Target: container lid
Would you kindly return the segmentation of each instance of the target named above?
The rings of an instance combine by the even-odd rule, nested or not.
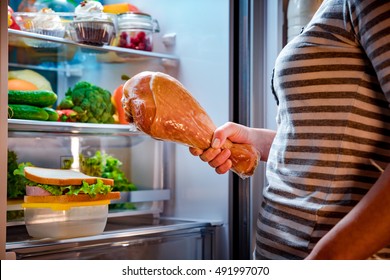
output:
[[[54,211],[57,211],[68,210],[73,207],[94,206],[106,205],[110,204],[110,200],[97,200],[95,201],[76,202],[58,203],[23,203],[22,206],[24,208],[50,208]]]
[[[154,32],[159,32],[159,25],[157,21],[158,20],[153,19],[149,14],[137,12],[125,12],[127,13],[122,13],[118,15],[118,25],[119,29],[129,29],[133,28],[140,29],[150,30]]]

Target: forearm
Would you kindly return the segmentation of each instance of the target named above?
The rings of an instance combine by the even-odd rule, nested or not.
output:
[[[267,161],[268,159],[271,146],[276,134],[276,132],[272,130],[266,129],[254,128],[250,128],[251,132],[249,134],[249,140],[252,145],[260,152],[261,157],[261,161]]]
[[[382,175],[359,203],[329,232],[323,237],[315,247],[307,259],[366,259],[382,248],[390,244],[390,165],[388,165]]]

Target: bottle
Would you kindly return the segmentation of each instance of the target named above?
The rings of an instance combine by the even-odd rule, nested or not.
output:
[[[309,22],[321,4],[323,0],[289,0],[287,11],[287,42],[291,41],[293,38],[301,33],[303,29]]]

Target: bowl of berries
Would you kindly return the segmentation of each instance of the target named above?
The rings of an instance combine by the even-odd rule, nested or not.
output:
[[[142,51],[153,51],[153,34],[159,32],[159,25],[157,20],[152,18],[150,15],[144,13],[134,12],[121,13],[123,14],[118,15],[118,24],[119,30],[118,47],[126,48],[131,49]]]

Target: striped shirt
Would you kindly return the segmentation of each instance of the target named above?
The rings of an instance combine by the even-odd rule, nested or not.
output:
[[[257,225],[256,259],[302,259],[306,257],[321,238],[359,202],[376,181],[380,174],[370,161],[370,158],[384,168],[390,161],[390,1],[372,0],[325,0],[305,29],[285,47],[277,58],[273,84],[278,104],[277,120],[278,130],[270,151],[267,167],[267,178],[268,184],[263,190],[264,200],[259,213]],[[384,258],[390,258],[390,249],[385,248],[375,255]]]

